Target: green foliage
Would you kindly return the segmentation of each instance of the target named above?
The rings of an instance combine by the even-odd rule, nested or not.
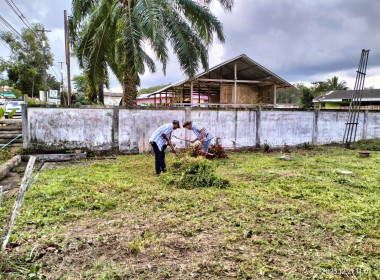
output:
[[[376,139],[361,140],[355,143],[354,146],[355,148],[364,150],[373,151],[380,151],[380,139],[378,138]]]
[[[59,81],[57,81],[56,77],[48,73],[47,74],[47,90],[60,90],[61,85]],[[35,93],[34,95],[36,95]]]
[[[8,118],[12,118],[16,112],[16,109],[15,109],[9,113],[8,114]]]
[[[173,184],[179,188],[187,189],[200,188],[214,187],[219,188],[224,188],[229,186],[229,181],[215,174],[215,168],[214,164],[209,161],[205,159],[200,157],[195,159],[191,157],[183,157],[182,159],[174,161],[170,167],[168,172],[161,175],[161,178],[169,185]]]
[[[146,1],[142,0],[128,1],[128,5],[120,4],[120,0],[99,0],[94,7],[93,2],[73,1],[72,6],[73,15],[70,19],[70,40],[80,64],[84,71],[90,85],[94,86],[108,76],[108,66],[124,87],[123,105],[134,105],[137,92],[136,88],[140,83],[140,77],[147,69],[155,73],[156,69],[154,61],[144,49],[144,44],[149,44],[155,55],[162,64],[164,73],[169,57],[169,49],[166,44],[170,43],[182,69],[188,76],[193,77],[201,64],[204,69],[208,69],[208,47],[213,43],[214,34],[221,42],[225,40],[221,22],[212,14],[209,6],[213,2],[218,2],[226,10],[232,10],[233,0],[203,1],[184,1],[174,4],[170,0],[158,1]]]
[[[327,81],[321,82],[313,82],[313,90],[315,94],[316,95],[317,95],[324,92],[334,90],[346,90],[348,89],[346,81],[343,81],[339,82],[339,77],[337,76],[335,76],[330,79],[325,80]]]
[[[143,88],[138,91],[138,94],[145,94],[152,93],[156,91],[169,85],[170,84],[164,84],[166,85],[161,85],[149,87],[147,88]]]
[[[5,113],[5,109],[4,108],[0,108],[0,119],[4,117]]]
[[[90,105],[91,103],[87,100],[85,96],[80,94],[79,96],[78,94],[76,100],[75,105]]]
[[[298,102],[300,98],[300,91],[296,89],[291,89],[293,90],[278,91],[276,95],[276,104],[298,104]]]
[[[80,93],[85,94],[89,88],[88,80],[86,76],[87,75],[82,74],[80,75],[75,75],[73,78],[73,82],[76,89],[78,93]]]
[[[299,85],[300,91],[300,96],[301,94],[300,101],[300,106],[303,108],[311,108],[314,106],[313,102],[314,96],[315,98],[313,90],[305,86],[301,85]]]
[[[43,51],[42,40],[48,41],[46,36],[41,33],[36,37],[37,32],[45,27],[40,24],[32,24],[32,30],[25,28],[22,29],[22,39],[10,32],[1,32],[0,35],[1,39],[6,42],[6,43],[12,51],[9,60],[1,59],[0,62],[0,69],[7,72],[10,85],[19,90],[24,94],[31,96],[33,91],[35,97],[44,87],[43,78]],[[50,50],[50,46],[46,42],[46,65],[48,67],[53,65],[53,55]],[[50,88],[57,86],[55,78],[49,75],[48,78],[48,84]]]

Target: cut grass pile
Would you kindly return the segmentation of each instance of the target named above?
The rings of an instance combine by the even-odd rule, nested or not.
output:
[[[228,180],[216,174],[215,169],[215,163],[205,159],[203,157],[193,158],[189,156],[185,156],[180,159],[175,160],[170,166],[167,173],[161,174],[160,177],[165,184],[169,186],[174,185],[179,188],[187,189],[202,188],[214,187],[219,188],[225,188],[230,185]]]
[[[231,186],[224,188],[215,187],[184,189],[167,185],[154,175],[154,159],[148,155],[122,156],[115,160],[76,163],[54,167],[44,171],[27,195],[9,247],[0,257],[0,279],[87,279],[334,279],[380,279],[379,208],[380,152],[371,152],[370,158],[359,158],[356,151],[333,147],[326,147],[292,153],[293,161],[280,161],[278,152],[267,154],[247,152],[229,154],[229,159],[215,161],[216,172],[229,180]],[[14,199],[7,198],[0,209],[0,220],[2,224],[8,219]],[[175,162],[173,155],[168,155],[168,162]],[[340,171],[351,171],[353,175],[345,175]]]

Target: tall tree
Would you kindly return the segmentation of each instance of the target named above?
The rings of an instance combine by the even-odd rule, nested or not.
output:
[[[208,66],[208,47],[212,44],[214,32],[220,41],[224,42],[224,36],[221,23],[211,12],[209,6],[213,0],[72,0],[72,15],[70,19],[70,39],[80,64],[89,80],[90,86],[98,88],[99,81],[103,81],[108,75],[108,66],[123,86],[122,105],[134,105],[137,94],[137,87],[140,83],[140,77],[145,71],[146,67],[154,73],[156,68],[153,60],[144,49],[144,45],[148,45],[153,51],[156,57],[162,64],[165,73],[169,55],[168,41],[172,47],[179,61],[182,70],[190,77],[194,76],[200,63],[206,70]],[[232,9],[233,0],[216,0],[228,11]]]
[[[295,84],[295,86],[300,92],[300,96],[299,103],[300,107],[305,108],[312,108],[313,106],[313,99],[315,96],[315,92],[313,89],[306,86],[301,83],[297,84]]]
[[[7,73],[10,85],[17,89],[21,90],[23,94],[28,94],[29,96],[36,95],[39,91],[44,89],[43,73],[44,69],[43,58],[43,50],[42,41],[45,40],[46,64],[48,67],[53,65],[53,56],[50,50],[46,35],[40,33],[37,35],[39,29],[45,28],[39,24],[32,25],[32,30],[26,28],[22,29],[21,37],[10,32],[1,32],[0,37],[7,43],[11,50],[11,54],[9,59],[2,58],[0,61],[0,70],[8,72]]]
[[[335,76],[330,79],[328,79],[325,81],[317,82],[313,82],[313,92],[314,90],[315,94],[319,94],[326,91],[333,90],[346,90],[348,89],[347,82],[343,80],[344,81],[339,82],[339,77],[337,76]]]
[[[327,90],[346,90],[348,89],[347,82],[345,81],[338,82],[339,77],[337,76],[335,76],[330,79],[327,79]]]

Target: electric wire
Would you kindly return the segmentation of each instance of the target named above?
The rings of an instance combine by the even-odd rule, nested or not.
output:
[[[5,1],[11,9],[20,19],[26,27],[30,30],[37,36],[39,36],[32,28],[32,26],[26,18],[22,13],[20,10],[12,0],[5,0]]]
[[[21,39],[22,37],[22,35],[7,21],[4,17],[0,15],[0,21],[15,35],[20,37]]]

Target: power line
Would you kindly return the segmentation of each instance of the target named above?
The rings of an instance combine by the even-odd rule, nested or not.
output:
[[[14,34],[20,37],[21,38],[22,38],[21,34],[3,17],[0,14],[0,21]]]
[[[11,48],[9,48],[9,46],[4,43],[6,41],[3,40],[1,41],[0,42],[2,44],[12,52]],[[3,43],[3,41],[4,41],[4,42]]]
[[[59,82],[60,79],[56,73],[53,67],[51,65],[50,68],[54,73],[56,77],[58,80]]]
[[[32,28],[31,24],[29,22],[19,9],[14,3],[13,0],[5,0],[5,1],[12,10],[20,19],[28,29],[32,31],[36,36],[38,36],[37,34]]]

